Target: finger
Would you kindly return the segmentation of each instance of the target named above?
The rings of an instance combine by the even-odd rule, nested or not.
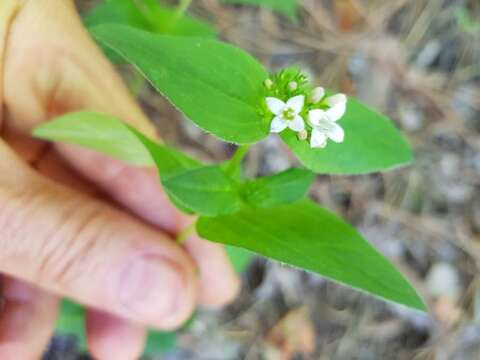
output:
[[[111,198],[131,211],[141,218],[156,226],[173,234],[181,229],[181,215],[171,204],[161,186],[156,170],[132,167],[120,161],[112,159],[92,151],[73,146],[59,145],[63,155],[67,158],[74,169],[83,174],[92,182],[104,190]]]
[[[194,233],[184,240],[184,245],[194,259],[198,266],[200,274],[199,281],[199,292],[198,297],[201,304],[209,306],[219,306],[227,304],[234,300],[237,296],[240,290],[240,282],[232,266],[223,246],[202,239]],[[181,224],[185,227],[193,221],[191,218],[183,217]]]
[[[240,290],[240,280],[234,271],[230,262],[226,254],[223,246],[201,239],[197,235],[193,235],[185,241],[185,246],[196,262],[200,270],[198,297],[200,304],[210,306],[223,306],[233,301],[237,296]]]
[[[196,280],[193,263],[187,254],[162,233],[155,231],[123,213],[99,202],[38,176],[26,166],[0,141],[0,247],[0,271],[35,284],[45,289],[74,299],[82,303],[161,329],[170,329],[179,325],[188,318],[196,301]]]
[[[91,174],[90,179],[106,190],[110,195],[114,199],[143,219],[155,225],[172,233],[178,233],[188,226],[193,220],[179,213],[170,202],[162,189],[156,172],[152,170],[146,170],[130,167],[121,162],[110,159],[91,151],[74,149],[83,154],[72,164],[78,171]],[[200,280],[199,293],[199,303],[207,305],[223,305],[233,300],[238,293],[240,286],[239,280],[232,267],[223,247],[201,239],[197,236],[191,236],[184,243],[186,248],[194,259],[199,269]],[[90,171],[94,166],[102,171]],[[67,154],[74,148],[63,149]]]
[[[116,73],[84,32],[71,4],[53,1],[40,5],[36,2],[30,2],[18,17],[11,32],[6,69],[6,82],[13,86],[6,86],[5,98],[9,112],[9,118],[4,131],[28,134],[34,125],[56,114],[87,108],[110,113],[116,115],[150,135],[154,133],[146,118],[130,96]],[[159,189],[156,175],[145,176],[145,172],[75,147],[62,145],[58,147],[60,151],[76,169],[89,179],[100,185],[116,200],[142,218],[170,231],[178,231],[181,218],[176,210],[167,201],[164,193]],[[223,291],[217,293],[215,303],[224,303],[231,299],[238,288],[238,281],[233,274],[224,254],[218,246],[209,246],[217,249],[208,255],[211,262],[200,261],[201,274],[202,283],[207,284],[213,279],[232,284],[223,286]],[[50,43],[54,37],[56,47],[69,50],[56,55],[55,68],[40,66],[48,61],[25,64],[32,58],[24,53],[32,48],[27,45],[33,41],[19,34],[22,24],[35,24],[33,34],[35,43]],[[41,14],[51,14],[59,11],[63,14],[48,23],[35,23]],[[199,261],[201,257],[194,254],[197,250],[203,253],[204,246],[191,246],[193,256]],[[210,290],[205,289],[205,302],[209,302],[209,292],[216,291],[209,286]],[[33,104],[26,104],[20,99],[25,99],[25,94],[30,94],[26,98]],[[75,39],[75,49],[71,48],[72,39]],[[31,79],[38,79],[33,87]],[[40,86],[44,91],[37,91]]]
[[[53,332],[58,310],[58,302],[57,298],[25,283],[9,278],[5,278],[3,285],[3,293],[2,293],[4,304],[0,317],[0,359],[23,359],[27,360],[32,359],[39,359],[44,351]]]
[[[86,327],[89,351],[96,359],[103,360],[113,359],[122,360],[126,360],[139,359],[142,354],[146,339],[146,331],[142,326],[127,321],[104,312],[93,310],[87,310]]]
[[[76,173],[70,165],[66,162],[64,158],[50,148],[49,150],[43,152],[41,157],[37,158],[35,162],[31,164],[36,170],[39,173],[58,183],[69,187],[81,193],[97,197],[104,195],[99,188]]]
[[[4,100],[7,115],[6,128],[12,132],[29,135],[33,127],[46,120],[66,112],[83,109],[95,110],[110,113],[129,122],[141,131],[151,136],[155,134],[154,128],[148,121],[127,90],[120,77],[89,36],[82,23],[71,0],[27,1],[10,27],[7,39],[3,71],[4,75]]]

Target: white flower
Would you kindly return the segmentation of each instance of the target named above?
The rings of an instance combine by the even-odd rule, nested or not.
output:
[[[331,107],[327,110],[316,109],[309,111],[308,119],[313,128],[311,136],[310,145],[312,148],[325,147],[327,143],[327,139],[331,139],[335,142],[340,143],[344,141],[344,131],[336,122],[345,114],[347,98],[344,94],[337,94],[326,99],[326,103]]]
[[[304,104],[305,98],[302,94],[289,99],[286,103],[277,98],[271,97],[266,97],[266,102],[269,109],[275,116],[272,121],[270,131],[274,133],[279,133],[288,127],[294,131],[299,132],[305,130],[305,124],[303,118],[298,114],[302,111]]]

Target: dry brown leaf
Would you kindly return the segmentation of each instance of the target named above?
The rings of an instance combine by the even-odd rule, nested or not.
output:
[[[279,350],[279,355],[275,360],[287,360],[291,358],[296,354],[301,354],[305,356],[313,354],[315,347],[315,330],[309,314],[305,308],[299,308],[291,311],[280,320],[272,329],[268,335],[266,340],[269,345]]]

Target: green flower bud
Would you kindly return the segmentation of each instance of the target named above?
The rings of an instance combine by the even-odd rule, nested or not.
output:
[[[274,83],[273,82],[270,78],[268,78],[264,81],[264,85],[267,89],[271,89]]]
[[[298,140],[302,141],[307,140],[308,136],[308,132],[305,130],[303,130],[299,132],[298,131],[297,136]]]

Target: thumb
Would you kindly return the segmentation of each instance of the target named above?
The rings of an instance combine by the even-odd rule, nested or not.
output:
[[[162,234],[105,204],[86,197],[37,175],[19,160],[13,152],[0,140],[0,246],[0,272],[26,281],[62,296],[70,297],[86,305],[104,310],[140,323],[162,329],[170,329],[179,325],[189,317],[195,303],[196,282],[193,264],[184,251]]]

